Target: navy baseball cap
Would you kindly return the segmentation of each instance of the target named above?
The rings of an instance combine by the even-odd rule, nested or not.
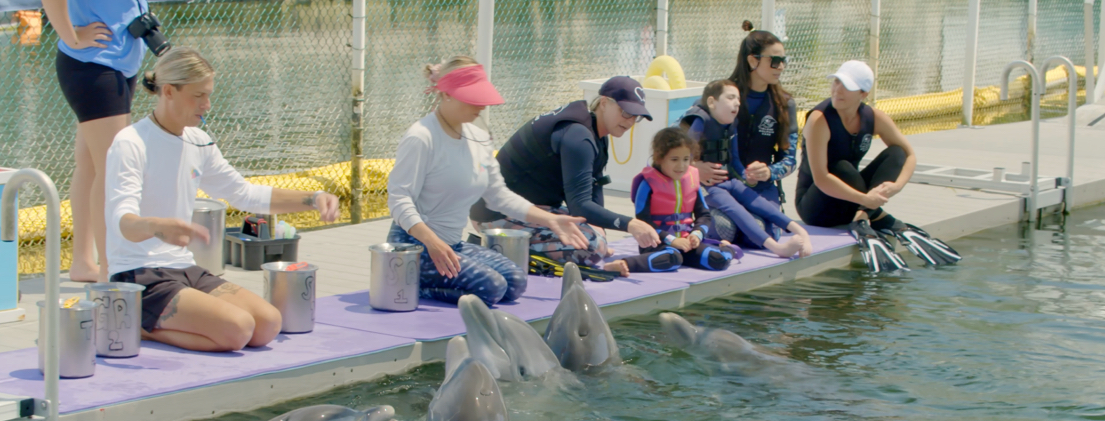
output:
[[[632,78],[627,76],[615,76],[603,83],[599,90],[599,95],[608,97],[614,99],[621,108],[625,112],[635,116],[642,116],[650,121],[654,120],[645,106],[645,93],[641,84]]]

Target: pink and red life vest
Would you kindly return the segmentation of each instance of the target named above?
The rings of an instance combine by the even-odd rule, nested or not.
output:
[[[698,193],[700,186],[698,169],[691,165],[679,180],[673,180],[652,166],[648,166],[636,178],[647,181],[652,191],[650,203],[651,222],[658,231],[686,234],[693,230],[695,202],[698,198]],[[639,181],[633,184],[631,197],[636,197],[636,192],[639,185]]]

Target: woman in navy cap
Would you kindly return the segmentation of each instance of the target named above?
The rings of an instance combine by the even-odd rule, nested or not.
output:
[[[579,226],[590,242],[586,250],[566,245],[548,229],[511,218],[490,210],[482,200],[472,207],[470,217],[479,229],[504,228],[525,230],[531,233],[531,251],[561,262],[571,262],[594,267],[613,251],[608,250],[603,228],[630,232],[641,247],[650,248],[661,243],[655,230],[645,222],[628,215],[621,215],[604,208],[603,186],[609,181],[602,173],[607,163],[609,136],[621,136],[642,119],[653,120],[644,104],[645,92],[636,80],[626,76],[615,76],[601,86],[598,97],[589,104],[582,100],[570,103],[525,123],[500,150],[497,156],[507,187],[536,205],[553,213],[585,217],[588,223]],[[607,264],[604,269],[628,275],[628,269],[623,260]]]

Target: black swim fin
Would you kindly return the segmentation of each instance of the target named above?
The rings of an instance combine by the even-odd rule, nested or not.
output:
[[[872,228],[867,220],[859,220],[851,223],[850,232],[857,241],[862,258],[870,270],[874,272],[891,272],[901,270],[909,270],[908,266],[899,254],[894,251],[893,247]]]
[[[883,232],[894,236],[902,244],[907,247],[910,251],[930,265],[941,265],[954,264],[962,259],[961,255],[951,247],[942,241],[933,237],[923,230],[911,224],[904,224],[905,228],[898,230],[884,230]]]

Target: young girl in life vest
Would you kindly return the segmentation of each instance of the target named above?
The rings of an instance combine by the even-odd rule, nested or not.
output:
[[[640,255],[625,259],[630,272],[658,272],[675,270],[683,264],[707,270],[725,270],[734,258],[740,258],[744,254],[738,247],[732,246],[727,241],[705,240],[711,225],[711,216],[703,199],[705,193],[700,186],[698,172],[691,164],[698,148],[698,144],[679,128],[672,127],[661,130],[655,136],[652,143],[653,165],[646,168],[634,178],[631,196],[635,204],[636,218],[645,221],[656,229],[663,244],[652,248],[640,248]]]
[[[734,171],[732,163],[741,162],[737,153],[740,140],[732,127],[740,107],[740,93],[735,83],[727,79],[710,82],[704,89],[702,100],[688,110],[680,120],[680,125],[700,146],[701,151],[699,159],[706,162],[729,162],[725,166],[729,171],[730,179],[706,188],[708,204],[714,208],[716,237],[733,242],[745,247],[768,250],[781,257],[788,258],[798,255],[804,257],[812,254],[812,247],[807,231],[780,211],[778,204],[763,197],[747,183],[741,171]],[[779,242],[782,228],[794,234],[787,242]]]

